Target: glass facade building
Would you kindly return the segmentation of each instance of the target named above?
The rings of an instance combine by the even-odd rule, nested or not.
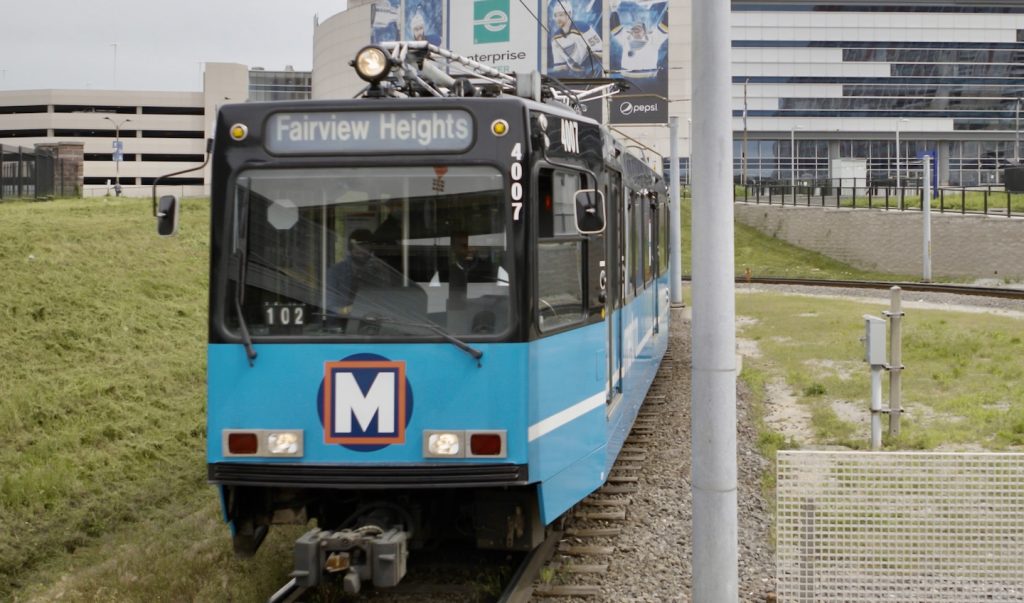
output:
[[[254,68],[249,71],[249,101],[307,100],[311,98],[312,84],[312,73],[308,71],[296,71],[290,68],[280,71],[270,71],[259,68]]]
[[[878,182],[893,180],[899,164],[901,177],[911,179],[920,173],[918,157],[926,153],[935,157],[941,184],[972,186],[1001,183],[1004,166],[1018,159],[1019,104],[1024,92],[1024,3],[1017,1],[847,1],[842,3],[737,0],[732,2],[734,153],[736,178],[751,181],[780,181],[835,178],[840,160],[859,162],[864,178]]]

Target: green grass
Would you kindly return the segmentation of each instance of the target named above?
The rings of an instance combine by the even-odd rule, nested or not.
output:
[[[208,245],[208,201],[185,202],[180,236],[170,239],[156,238],[148,200],[124,198],[0,203],[0,269],[5,278],[0,294],[0,438],[0,600],[35,601],[246,601],[264,598],[287,580],[292,540],[303,528],[273,530],[255,560],[235,561],[214,489],[205,483],[205,353]],[[1024,336],[1016,325],[985,317],[911,312],[905,337],[907,418],[900,446],[925,447],[942,440],[976,441],[997,449],[1024,441],[1024,376],[1015,355]],[[738,312],[760,319],[743,334],[760,342],[766,361],[749,359],[742,375],[757,399],[764,401],[767,382],[784,375],[809,405],[825,405],[828,398],[864,396],[867,382],[848,383],[806,365],[806,358],[860,358],[861,303],[829,302],[827,312],[818,301],[742,294]],[[819,276],[844,279],[867,274],[737,227],[737,274],[750,267],[754,275]],[[823,439],[860,445],[844,433],[825,407],[815,425]],[[764,454],[800,444],[763,429],[759,444]],[[913,410],[912,399],[930,407],[934,416],[923,422]],[[690,240],[687,214],[683,242]]]
[[[899,439],[884,442],[886,446],[902,449],[930,449],[942,445],[979,445],[995,451],[1024,446],[1024,368],[1018,360],[1024,335],[1024,320],[995,315],[909,309],[903,323],[903,405],[906,410]],[[756,318],[756,323],[744,326],[739,336],[757,341],[762,357],[745,360],[744,378],[755,375],[753,390],[772,376],[782,377],[798,398],[811,411],[814,444],[864,448],[868,443],[864,434],[835,411],[837,400],[867,413],[869,398],[869,372],[863,360],[863,313],[881,314],[884,305],[771,294],[748,294],[737,298],[737,314]]]
[[[737,278],[752,277],[805,278],[839,280],[865,280],[894,281],[917,280],[909,276],[860,270],[816,252],[798,248],[773,237],[763,234],[751,227],[736,223],[734,233],[735,259],[735,270]],[[689,246],[692,226],[691,205],[694,201],[688,197],[681,200],[681,212],[683,247],[683,273],[692,274],[692,254]]]
[[[37,564],[58,554],[73,552],[102,534],[139,520],[158,507],[171,504],[205,486],[201,466],[205,445],[204,421],[206,269],[208,252],[206,202],[186,201],[181,236],[171,240],[156,237],[149,201],[134,199],[0,203],[0,268],[5,284],[0,290],[0,329],[4,338],[0,358],[0,502],[0,600],[10,596]]]

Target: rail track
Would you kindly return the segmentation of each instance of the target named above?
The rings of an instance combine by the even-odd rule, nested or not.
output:
[[[609,569],[609,558],[617,553],[616,539],[621,534],[633,496],[639,491],[640,474],[647,458],[646,446],[652,442],[661,416],[668,411],[666,381],[677,366],[671,344],[605,485],[585,499],[563,518],[564,527],[537,549],[516,573],[500,599],[500,603],[521,603],[546,598],[572,597],[598,599],[603,593],[601,583]],[[552,579],[556,576],[564,577],[557,583]]]
[[[888,290],[895,286],[900,287],[903,291],[936,293],[1024,300],[1024,289],[986,287],[963,285],[911,282],[869,281],[770,278],[761,277],[756,278],[737,277],[736,284],[755,284],[801,286],[859,289],[871,289]]]

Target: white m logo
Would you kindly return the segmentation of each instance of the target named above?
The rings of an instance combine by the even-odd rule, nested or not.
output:
[[[382,434],[395,434],[396,388],[396,374],[389,372],[378,373],[365,396],[351,372],[341,372],[336,375],[334,394],[334,408],[336,412],[334,419],[334,431],[338,434],[353,434],[353,418],[354,416],[362,432],[367,432],[375,414],[377,417],[377,431]]]
[[[365,445],[398,444],[404,443],[406,426],[408,420],[407,405],[411,405],[411,393],[407,389],[405,362],[372,359],[374,360],[347,360],[325,363],[325,379],[321,403],[325,442],[346,445]]]

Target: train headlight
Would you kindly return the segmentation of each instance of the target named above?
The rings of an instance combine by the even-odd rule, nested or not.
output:
[[[377,46],[367,46],[360,50],[357,54],[353,63],[359,77],[368,82],[375,84],[379,82],[386,77],[391,67],[391,59],[385,50]]]
[[[424,433],[424,439],[425,443],[424,456],[436,458],[455,458],[464,457],[465,453],[463,445],[463,433],[454,431],[431,431]]]
[[[297,431],[281,431],[279,432],[269,432],[267,436],[267,450],[270,455],[281,456],[302,456],[302,433]]]

